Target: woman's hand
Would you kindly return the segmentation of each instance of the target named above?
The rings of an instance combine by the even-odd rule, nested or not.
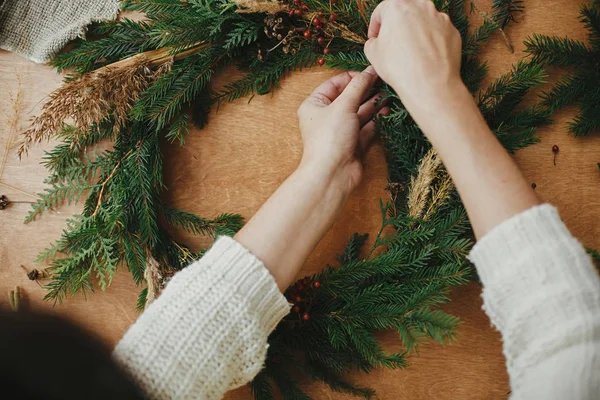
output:
[[[298,110],[301,133],[304,145],[303,164],[310,164],[325,174],[327,179],[335,180],[349,193],[358,185],[362,176],[362,164],[360,159],[367,149],[375,133],[375,123],[372,118],[377,114],[386,115],[390,111],[380,100],[380,94],[369,97],[378,78],[373,68],[369,67],[363,72],[346,72],[336,76],[320,85],[302,104]]]
[[[394,88],[415,121],[436,149],[460,194],[477,237],[481,237],[494,227],[510,217],[539,203],[538,199],[514,162],[490,130],[473,99],[460,78],[461,38],[446,14],[438,12],[431,0],[386,0],[378,5],[372,15],[368,33],[369,39],[365,45],[365,54],[379,75]]]
[[[451,100],[457,93],[466,91],[460,77],[461,51],[461,37],[447,14],[438,12],[431,0],[387,0],[380,3],[372,14],[368,34],[369,39],[366,43],[364,50],[367,57],[381,78],[394,88],[417,123],[419,118],[428,118],[424,115],[438,110],[443,103]]]
[[[354,72],[344,73],[334,77],[319,86],[303,103],[298,111],[304,147],[303,157],[299,166],[278,189],[234,238],[261,260],[274,277],[281,291],[285,290],[293,281],[301,267],[323,236],[330,228],[341,211],[350,193],[359,183],[362,173],[360,157],[366,150],[374,134],[375,123],[371,120],[376,113],[385,114],[390,110],[375,100],[377,96],[369,98],[369,94],[378,78],[371,67],[360,73]]]

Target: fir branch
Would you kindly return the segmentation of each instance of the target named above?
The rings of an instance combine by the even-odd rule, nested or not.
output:
[[[579,67],[591,61],[591,55],[590,50],[581,42],[572,39],[546,36],[544,35],[535,34],[525,41],[526,51],[532,58],[532,63],[546,65],[565,67]]]
[[[226,235],[233,236],[243,225],[243,217],[233,214],[222,214],[211,220],[202,218],[194,214],[168,207],[161,208],[161,215],[169,225],[180,228],[188,232],[200,235],[203,235],[215,238],[219,235]]]
[[[361,235],[354,233],[349,241],[346,246],[342,254],[337,256],[337,258],[342,265],[358,261],[359,257],[360,251],[368,237],[368,234]]]
[[[497,22],[502,30],[511,22],[516,22],[516,13],[523,13],[523,0],[494,0],[492,6],[492,14],[493,20]]]
[[[549,112],[554,112],[570,104],[578,104],[579,112],[569,124],[569,131],[575,136],[583,136],[600,129],[600,102],[596,91],[590,91],[589,87],[597,87],[600,82],[600,74],[598,73],[597,62],[600,52],[600,12],[598,2],[592,4],[582,6],[580,19],[588,31],[589,44],[567,38],[553,37],[542,35],[534,35],[526,41],[526,51],[531,57],[533,62],[540,64],[565,68],[567,73],[549,92],[545,92],[543,96],[543,104]]]

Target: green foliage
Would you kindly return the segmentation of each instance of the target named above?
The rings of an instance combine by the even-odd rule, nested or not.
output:
[[[39,255],[51,261],[54,279],[48,286],[47,298],[59,302],[69,295],[94,291],[93,279],[104,291],[119,266],[127,266],[137,284],[143,284],[147,260],[152,257],[159,263],[162,276],[168,276],[202,256],[174,240],[169,231],[174,228],[205,236],[233,235],[243,224],[241,216],[227,213],[207,219],[165,204],[161,143],[184,143],[190,120],[200,127],[205,125],[210,107],[247,96],[270,93],[287,73],[314,65],[323,56],[321,47],[297,34],[308,25],[302,18],[279,13],[287,43],[265,33],[265,14],[236,12],[236,6],[227,0],[126,0],[124,9],[144,12],[148,19],[142,23],[129,20],[94,25],[87,40],[78,40],[72,49],[54,60],[56,69],[73,68],[78,75],[145,51],[165,48],[174,58],[162,65],[147,67],[153,78],[134,105],[124,126],[115,123],[115,114],[83,133],[70,126],[54,135],[64,142],[45,155],[44,163],[50,172],[49,188],[31,212],[29,220],[65,201],[75,201],[87,193],[82,213],[69,221],[60,239]],[[406,368],[408,355],[427,339],[443,343],[453,340],[459,320],[437,308],[448,301],[449,288],[467,282],[472,272],[466,256],[472,244],[470,228],[465,212],[454,191],[422,219],[410,217],[406,201],[410,180],[418,176],[420,162],[431,146],[391,88],[383,84],[392,112],[375,122],[385,145],[389,171],[391,201],[381,202],[382,225],[368,254],[361,256],[368,235],[353,235],[339,258],[339,267],[329,266],[312,277],[303,278],[285,292],[298,308],[284,319],[272,334],[265,367],[250,385],[256,399],[272,399],[276,390],[286,399],[309,399],[299,386],[305,378],[325,383],[333,390],[371,399],[375,393],[345,380],[345,373],[351,370],[370,371],[376,367]],[[494,1],[495,16],[471,31],[463,0],[436,0],[435,5],[448,14],[463,37],[462,77],[492,128],[510,152],[535,142],[535,127],[549,122],[548,106],[520,107],[525,95],[545,79],[541,68],[531,63],[520,63],[485,89],[479,90],[488,68],[476,55],[489,36],[510,21],[520,2]],[[326,7],[318,0],[305,0],[309,9],[338,15],[337,21],[355,35],[366,37],[368,17],[378,2],[339,2]],[[324,58],[329,67],[345,70],[363,70],[368,64],[359,41],[336,34],[328,45],[332,52]],[[377,331],[395,330],[404,348],[399,353],[387,354],[377,340]],[[217,73],[234,65],[244,76],[217,88],[210,84]],[[93,149],[103,140],[112,140],[114,147],[99,153]],[[143,289],[138,300],[138,309],[145,307],[147,291]],[[200,44],[205,46],[193,54],[181,53]]]
[[[524,0],[494,0],[492,6],[492,10],[493,18],[499,25],[502,30],[508,23],[516,21],[516,13],[522,13]]]
[[[563,68],[568,72],[550,91],[544,93],[544,107],[553,112],[571,104],[576,104],[580,111],[569,124],[569,131],[575,136],[583,136],[600,129],[600,95],[597,90],[589,90],[589,88],[596,88],[600,83],[600,71],[597,66],[600,55],[600,6],[596,3],[584,5],[581,10],[581,21],[588,31],[588,43],[566,38],[555,37],[543,35],[534,35],[526,41],[526,51],[530,54],[532,63]]]
[[[597,250],[589,248],[587,248],[587,250],[593,261],[595,266],[600,270],[600,252]]]

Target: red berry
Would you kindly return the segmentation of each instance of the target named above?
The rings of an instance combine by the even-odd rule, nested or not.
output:
[[[337,0],[330,0],[331,5],[332,4],[336,4],[337,2]]]
[[[324,15],[322,11],[319,11],[317,15],[319,16],[317,17],[321,17],[320,18],[324,16],[322,15]]]
[[[318,25],[320,24],[320,20],[319,19],[315,17],[312,21],[313,25]]]
[[[310,318],[309,314],[308,313],[304,313],[302,316],[302,318],[304,321],[308,321]]]
[[[323,64],[324,66],[325,62],[324,58],[321,58],[317,60],[318,65],[322,66]]]
[[[295,14],[295,10],[290,10],[289,13],[289,17],[291,17]]]
[[[322,25],[321,24],[317,24],[316,26],[315,24],[315,27],[317,30],[321,30],[322,29]]]
[[[301,16],[302,14],[302,10],[298,9],[297,8],[294,12],[295,15],[297,16]]]
[[[295,298],[295,302],[298,303],[300,303],[302,300],[301,296],[296,296]]]
[[[312,35],[310,31],[308,30],[307,29],[304,33],[304,37],[307,39],[311,38]]]
[[[309,10],[309,7],[307,5],[303,4],[302,6],[302,10],[307,11]]]
[[[319,37],[317,40],[318,44],[322,46],[326,43],[326,39],[323,37]]]
[[[316,281],[315,283],[314,281],[314,288],[319,288],[321,286],[320,282]]]
[[[294,306],[293,308],[293,312],[298,313],[300,312],[300,307],[298,306]]]
[[[323,50],[323,54],[325,55],[330,54],[331,50],[329,47],[325,47]]]
[[[333,13],[332,13],[329,18],[329,21],[332,22],[336,21],[337,17],[337,14]]]
[[[553,145],[552,150],[552,152],[556,153],[559,152],[559,147],[557,145]]]
[[[300,4],[302,2],[299,0],[294,0],[295,5],[296,4]]]

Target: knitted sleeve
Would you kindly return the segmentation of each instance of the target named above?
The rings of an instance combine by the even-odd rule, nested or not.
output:
[[[493,323],[502,334],[504,351],[514,399],[600,399],[600,279],[585,249],[569,232],[561,220],[555,208],[547,204],[530,209],[504,222],[479,241],[470,254],[484,286],[483,294],[484,308]]]
[[[128,331],[116,347],[113,357],[138,384],[148,397],[154,399],[220,399],[225,392],[248,382],[261,370],[266,353],[268,336],[289,310],[289,304],[280,292],[274,279],[259,260],[233,239],[221,236],[203,258],[175,275],[166,287],[160,297],[151,304]]]

